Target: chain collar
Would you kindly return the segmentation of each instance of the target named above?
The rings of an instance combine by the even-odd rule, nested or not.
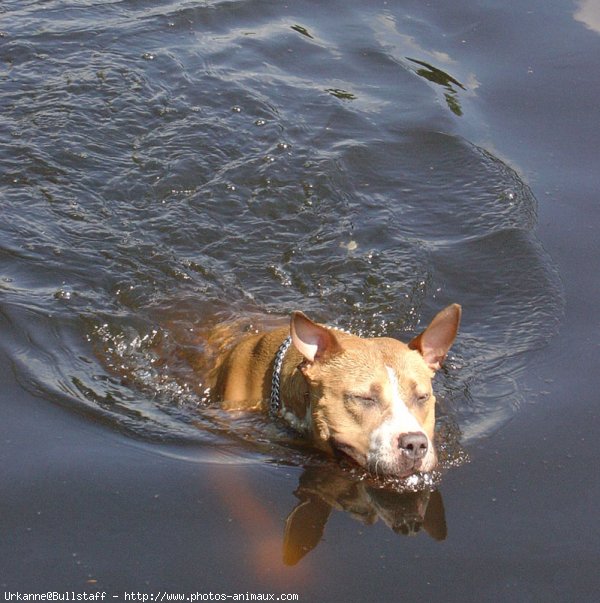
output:
[[[282,405],[280,395],[280,383],[281,371],[284,357],[291,344],[292,340],[291,336],[288,336],[283,342],[279,348],[275,357],[273,373],[271,385],[270,406],[269,405],[270,414],[275,417],[279,415]]]
[[[291,336],[288,336],[281,344],[275,356],[274,367],[272,378],[269,410],[271,415],[275,417],[279,416],[282,405],[280,394],[280,382],[282,366],[285,355],[291,344],[292,340]],[[350,332],[341,328],[334,326],[328,328],[347,334],[351,334]]]

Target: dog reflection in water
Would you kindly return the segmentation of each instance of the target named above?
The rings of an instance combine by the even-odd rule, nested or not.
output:
[[[309,560],[299,564],[300,572],[292,574],[271,572],[281,562],[288,566],[296,565],[321,542],[331,511],[340,511],[365,525],[372,525],[380,520],[397,534],[411,536],[424,532],[437,541],[445,540],[447,532],[443,502],[440,492],[426,488],[418,491],[400,491],[377,480],[368,478],[361,472],[357,475],[333,462],[306,467],[301,474],[295,493],[298,503],[288,514],[283,527],[273,509],[272,501],[267,504],[263,489],[241,469],[229,468],[226,472],[216,471],[211,481],[217,487],[222,503],[237,523],[242,535],[242,540],[252,553],[244,553],[244,558],[250,560],[259,578],[271,580],[280,577],[288,586],[291,579],[307,580],[311,572]]]
[[[425,490],[413,492],[400,492],[358,479],[336,467],[312,467],[304,470],[295,494],[300,501],[286,519],[283,547],[283,560],[286,565],[294,565],[319,544],[323,535],[326,523],[333,509],[343,511],[364,524],[371,525],[381,520],[397,534],[414,535],[423,530],[436,540],[444,540],[447,533],[444,508],[441,494],[436,490]]]

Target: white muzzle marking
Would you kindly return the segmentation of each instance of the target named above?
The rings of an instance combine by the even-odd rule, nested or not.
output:
[[[373,472],[389,475],[405,476],[418,471],[430,471],[435,464],[435,453],[432,443],[420,424],[401,397],[398,379],[394,370],[390,367],[386,366],[392,393],[392,399],[391,416],[381,423],[371,434],[367,459],[368,465]],[[419,433],[425,435],[428,444],[427,451],[424,457],[416,461],[407,457],[399,447],[400,436],[410,433]]]

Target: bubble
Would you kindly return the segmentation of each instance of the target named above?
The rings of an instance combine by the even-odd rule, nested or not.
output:
[[[70,289],[64,287],[59,289],[54,293],[54,298],[59,300],[68,301],[72,299],[73,293]]]
[[[358,244],[355,240],[351,240],[346,243],[344,242],[340,242],[340,247],[347,249],[349,251],[354,251],[358,248]]]

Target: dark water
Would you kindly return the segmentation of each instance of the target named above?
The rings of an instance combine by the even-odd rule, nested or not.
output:
[[[446,8],[412,3],[297,2],[4,2],[0,8],[0,200],[0,313],[4,387],[0,583],[7,590],[141,592],[297,592],[302,600],[359,600],[424,595],[433,600],[564,600],[564,593],[592,601],[600,555],[585,524],[599,482],[588,470],[600,451],[588,432],[596,423],[593,364],[597,358],[595,196],[600,11],[594,3],[453,3]],[[202,336],[216,322],[238,321],[243,326],[284,317],[295,309],[362,334],[411,337],[441,307],[456,300],[465,308],[461,335],[438,380],[443,469],[433,491],[404,492],[372,482],[359,472],[327,461],[260,417],[226,414],[207,405],[197,369],[207,353]]]

